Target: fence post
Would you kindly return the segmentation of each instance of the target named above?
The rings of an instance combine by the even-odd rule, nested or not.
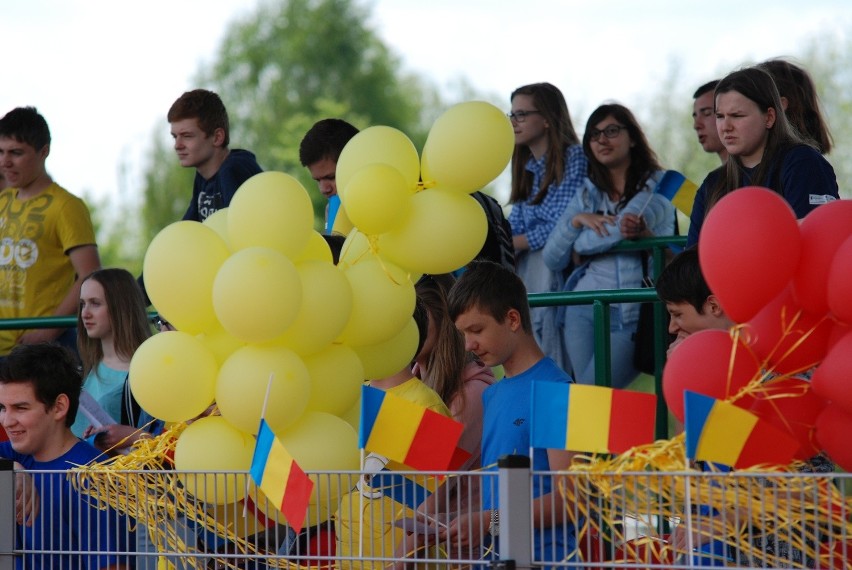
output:
[[[499,533],[498,538],[500,560],[494,564],[498,567],[509,570],[513,568],[530,568],[532,561],[532,525],[531,468],[529,456],[507,455],[498,460]]]
[[[16,533],[15,516],[15,475],[13,470],[14,464],[12,460],[0,459],[0,570],[13,570],[15,566],[14,551]]]
[[[611,387],[612,383],[612,376],[610,330],[610,305],[599,300],[594,300],[593,305],[594,331],[594,340],[595,384],[598,386],[604,386]]]

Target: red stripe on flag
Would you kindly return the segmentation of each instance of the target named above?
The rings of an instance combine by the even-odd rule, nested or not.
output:
[[[636,446],[653,443],[655,439],[656,396],[652,394],[625,390],[613,390],[609,429],[608,446],[609,452],[615,454],[623,453]]]
[[[280,510],[285,516],[289,524],[297,533],[301,531],[305,520],[314,483],[298,465],[295,461],[292,461],[281,505]]]
[[[426,409],[407,453],[404,463],[417,470],[432,471],[449,470],[463,428],[462,424],[433,411]]]
[[[734,466],[736,468],[741,469],[763,464],[784,466],[791,463],[799,446],[798,442],[787,433],[783,432],[764,420],[758,419],[749,436],[746,440]]]
[[[460,470],[463,465],[472,457],[472,453],[460,447],[456,447],[455,449],[448,468],[449,471],[455,471]]]

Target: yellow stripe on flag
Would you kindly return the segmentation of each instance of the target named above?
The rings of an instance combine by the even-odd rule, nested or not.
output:
[[[755,415],[730,403],[717,401],[714,405],[703,427],[696,451],[697,458],[732,466],[736,464],[738,458],[758,419]]]
[[[367,442],[365,448],[369,450],[373,450],[395,461],[404,462],[420,424],[425,408],[402,398],[386,393],[381,407],[374,423]]]
[[[287,482],[289,478],[293,458],[286,450],[277,437],[273,442],[267,459],[260,487],[265,496],[279,509],[283,501]]]
[[[566,450],[603,453],[608,453],[610,421],[612,404],[612,390],[603,387],[574,384],[570,386],[567,430],[566,437]]]

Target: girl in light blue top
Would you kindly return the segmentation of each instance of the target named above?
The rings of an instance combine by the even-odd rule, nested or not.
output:
[[[87,437],[96,433],[95,446],[103,450],[121,450],[149,432],[136,429],[147,425],[153,418],[145,415],[133,398],[127,382],[131,358],[137,349],[151,334],[142,293],[134,277],[124,269],[101,269],[86,277],[81,286],[80,301],[78,313],[78,347],[83,365],[84,382],[83,391],[89,393],[105,412],[114,420],[114,424],[92,427],[85,413],[79,413],[71,430],[79,437]]]
[[[675,212],[671,202],[653,191],[664,173],[632,113],[620,104],[605,104],[596,109],[588,120],[583,140],[583,148],[589,160],[589,175],[558,221],[543,250],[544,261],[552,271],[565,269],[573,260],[577,265],[566,283],[565,290],[593,290],[642,287],[644,256],[638,252],[613,253],[608,251],[621,240],[674,234]],[[593,310],[591,305],[569,306],[565,312],[564,335],[576,382],[586,384],[595,383]],[[613,304],[610,309],[610,324],[612,355],[612,387],[623,388],[639,373],[633,366],[634,340],[639,311],[637,304]]]

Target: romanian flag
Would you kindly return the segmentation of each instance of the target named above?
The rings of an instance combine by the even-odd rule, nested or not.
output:
[[[380,491],[385,495],[397,502],[405,505],[414,510],[433,494],[438,484],[437,476],[407,474],[386,470],[372,476],[370,482],[370,489]]]
[[[674,170],[668,170],[664,174],[660,181],[655,188],[655,192],[664,196],[672,202],[675,207],[687,216],[691,215],[694,202],[698,187],[695,183],[689,180],[682,174]]]
[[[684,393],[685,409],[686,456],[690,459],[706,461],[741,469],[759,465],[789,465],[799,445],[795,439],[753,414],[730,403],[690,391]]]
[[[250,471],[251,477],[264,494],[285,516],[289,524],[296,532],[300,532],[307,514],[307,510],[314,484],[283,446],[264,419],[261,420]]]
[[[533,382],[532,393],[532,414],[531,439],[533,447],[567,450],[592,453],[622,453],[636,446],[654,442],[656,397],[652,394],[595,386],[550,382]]]
[[[359,443],[360,448],[379,454],[417,470],[430,471],[448,470],[453,464],[457,446],[463,427],[461,423],[385,391],[365,385],[362,389],[362,398]]]

